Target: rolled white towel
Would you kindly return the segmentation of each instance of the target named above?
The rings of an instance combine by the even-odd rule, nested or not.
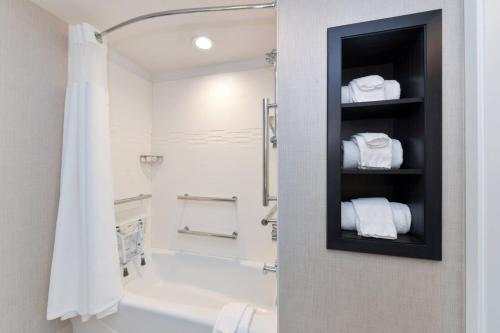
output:
[[[406,234],[410,231],[412,219],[411,212],[408,205],[396,202],[390,202],[392,212],[394,221],[398,234]]]
[[[384,83],[385,99],[388,100],[400,99],[401,92],[401,88],[399,82],[395,80],[386,80]]]
[[[371,75],[352,80],[349,84],[350,93],[353,102],[362,102],[384,100],[385,98],[384,80],[381,76],[377,75]]]
[[[364,91],[370,91],[382,88],[384,84],[384,78],[378,75],[369,75],[352,80],[351,83],[361,90]]]
[[[396,202],[390,202],[391,212],[392,210],[394,224],[396,228],[397,234],[406,234],[410,231],[412,219],[410,210],[408,205]],[[356,231],[356,214],[352,202],[348,201],[349,202],[341,202],[341,229],[348,231]]]
[[[395,80],[385,80],[383,84],[384,95],[382,99],[381,91],[377,90],[375,94],[378,99],[371,99],[369,91],[361,94],[364,96],[364,101],[383,100],[391,100],[400,99],[401,94],[401,90],[400,83]],[[341,86],[341,103],[345,104],[346,103],[350,103],[354,102],[352,94],[352,88],[349,86]]]
[[[358,168],[358,166],[360,155],[358,146],[353,141],[347,140],[342,140],[343,162],[343,169],[349,169]],[[392,139],[392,154],[391,169],[399,169],[403,162],[403,149],[400,141],[396,139]]]

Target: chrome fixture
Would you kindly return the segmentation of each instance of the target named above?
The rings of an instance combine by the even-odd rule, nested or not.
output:
[[[277,241],[278,233],[278,225],[277,227],[278,220],[275,218],[273,218],[278,209],[277,204],[275,204],[268,213],[261,221],[262,226],[266,226],[270,223],[272,227],[271,236],[272,241]]]
[[[277,85],[276,86],[277,78],[277,51],[278,50],[274,49],[270,52],[265,54],[265,58],[268,63],[272,65],[273,65],[275,74],[274,91],[275,96],[277,96],[277,89],[276,91]],[[274,115],[268,117],[270,118],[269,126],[272,132],[272,136],[270,137],[270,141],[273,145],[273,148],[277,148],[277,108],[275,108]]]
[[[263,164],[263,206],[268,206],[270,201],[277,200],[274,198],[269,196],[269,140],[269,110],[272,108],[276,109],[278,104],[270,103],[268,98],[264,98],[262,106],[263,118],[263,154],[262,158]]]
[[[136,258],[140,257],[141,266],[147,265],[146,264],[144,249],[144,222],[141,218],[127,223],[123,223],[116,226],[116,230],[120,257],[120,263],[123,269],[123,277],[130,275],[126,266]]]
[[[179,195],[176,199],[182,200],[201,201],[207,201],[226,202],[235,202],[238,200],[237,196],[234,196],[230,198],[214,197],[196,196],[192,196],[188,194],[183,194],[185,195]]]
[[[277,204],[275,204],[268,213],[261,221],[262,226],[266,226],[270,223],[277,223],[277,219],[272,219],[273,215],[277,212]]]
[[[140,161],[141,163],[152,164],[156,163],[164,161],[163,160],[163,156],[159,155],[140,155]]]
[[[123,204],[136,201],[140,201],[145,199],[152,198],[152,194],[139,194],[138,196],[125,198],[117,200],[114,201],[114,204],[117,205]]]
[[[177,233],[183,234],[187,234],[200,236],[204,236],[221,238],[234,239],[236,240],[238,237],[238,233],[234,232],[231,234],[212,233],[210,232],[198,231],[190,230],[189,226],[185,226],[183,229],[179,229]]]
[[[259,9],[276,8],[276,2],[271,2],[269,3],[253,4],[241,5],[219,6],[207,7],[193,8],[170,10],[157,12],[136,17],[125,21],[105,30],[100,33],[95,33],[96,39],[100,42],[102,42],[103,37],[109,34],[114,31],[134,23],[142,21],[165,16],[168,16],[197,13],[214,12],[234,11],[239,10],[255,9]]]
[[[272,238],[271,236],[272,241],[277,241],[278,237],[278,228],[277,223],[272,223],[272,230],[271,234]]]
[[[265,264],[264,264],[263,268],[263,272],[266,273],[271,272],[276,273],[278,269],[278,265],[279,264],[275,263],[271,265]]]

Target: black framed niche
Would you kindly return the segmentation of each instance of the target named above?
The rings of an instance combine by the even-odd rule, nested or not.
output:
[[[441,10],[336,27],[328,29],[328,46],[327,177],[327,248],[341,250],[438,260],[442,257],[441,243],[442,239],[441,213],[442,197],[442,91]],[[341,229],[341,202],[364,197],[385,197],[390,201],[405,203],[409,206],[412,217],[412,225],[409,234],[398,235],[397,240],[359,237],[356,231],[346,231]],[[359,132],[383,132],[400,141],[403,148],[403,163],[400,169],[381,170],[343,169],[341,143]],[[401,87],[401,99],[393,100],[341,104],[341,88],[357,77],[379,74],[386,80],[397,80]]]

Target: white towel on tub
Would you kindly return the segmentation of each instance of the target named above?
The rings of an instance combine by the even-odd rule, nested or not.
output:
[[[255,308],[246,303],[229,303],[222,308],[215,323],[212,333],[249,333],[250,326],[255,312]]]
[[[389,201],[385,198],[362,198],[360,199],[355,199],[351,200],[356,216],[356,228],[359,236],[388,239],[397,239],[397,233],[393,218],[393,213]]]

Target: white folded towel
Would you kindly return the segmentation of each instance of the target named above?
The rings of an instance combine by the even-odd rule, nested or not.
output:
[[[411,227],[411,212],[408,205],[400,203],[394,202],[390,202],[390,205],[393,217],[393,221],[396,229],[397,234],[406,234],[410,231]],[[341,202],[341,229],[348,231],[356,231],[356,214],[352,202],[348,201],[349,202]]]
[[[388,239],[397,239],[397,233],[393,218],[391,207],[389,201],[385,198],[363,198],[359,199],[355,199],[351,200],[356,216],[356,228],[359,236]]]
[[[351,139],[358,147],[360,155],[358,166],[361,169],[379,168],[384,169],[390,169],[392,161],[392,141],[385,133],[360,133],[353,136]]]
[[[400,99],[401,93],[401,88],[399,82],[395,80],[385,80],[383,84],[383,97],[380,89],[371,90],[367,91],[361,90],[361,93],[357,93],[356,101],[359,102],[364,101],[389,100]],[[347,86],[341,86],[341,103],[350,103],[355,102],[353,95],[353,88],[349,85]]]
[[[360,158],[360,154],[358,146],[353,141],[347,140],[342,140],[343,162],[343,169],[349,169],[358,168]],[[396,139],[392,139],[392,152],[391,169],[399,169],[403,162],[403,149],[400,141]]]
[[[383,100],[385,99],[384,80],[381,76],[377,75],[371,75],[352,80],[349,84],[350,92],[353,102],[361,102]]]
[[[215,323],[212,333],[249,333],[250,326],[255,312],[255,308],[246,303],[229,303],[222,308]]]
[[[395,80],[386,80],[384,83],[385,100],[389,100],[400,99],[401,92],[401,88],[399,82]]]

